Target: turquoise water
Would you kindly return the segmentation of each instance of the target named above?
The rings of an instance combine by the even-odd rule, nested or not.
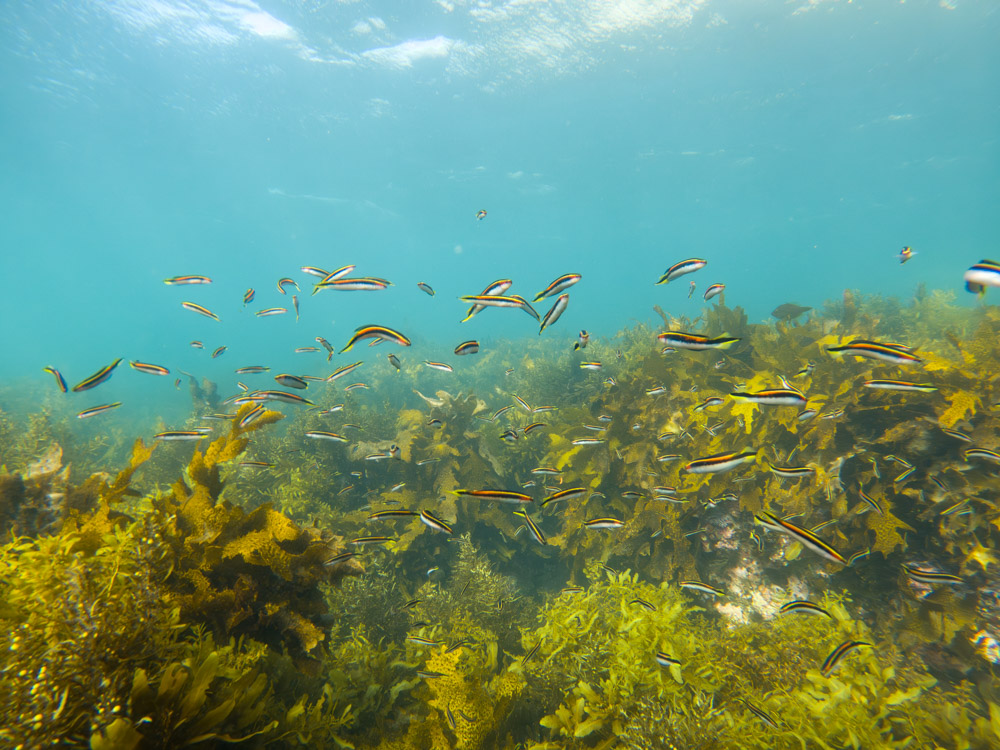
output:
[[[967,1],[735,0],[420,0],[260,0],[5,1],[0,7],[0,522],[0,744],[121,749],[224,744],[240,734],[250,747],[661,748],[760,747],[995,747],[1000,733],[1000,545],[998,288],[980,298],[963,290],[963,272],[982,258],[1000,258],[1000,3]],[[463,323],[468,296],[505,277],[529,301],[554,278],[581,273],[562,318],[545,330],[520,310],[488,310]],[[365,365],[342,380],[300,390],[317,408],[270,403],[257,424],[227,398],[275,386],[277,373],[321,377],[359,360]],[[345,267],[393,282],[380,292],[313,292],[305,267]],[[713,352],[672,351],[654,336],[663,326],[731,339]],[[388,325],[413,341],[340,353],[357,327]],[[63,395],[43,368],[57,368],[71,387],[121,357],[114,377],[94,390]],[[664,269],[688,257],[708,260],[699,272],[656,286]],[[228,705],[228,689],[253,683],[266,706]],[[789,301],[815,310],[795,324],[775,321],[771,310]],[[784,613],[792,598],[811,599],[821,618]],[[163,280],[191,273],[211,277],[210,285],[166,285]],[[210,424],[215,433],[180,442],[171,432]],[[193,700],[163,688],[190,672]],[[163,378],[130,369],[130,359],[170,369]],[[82,409],[120,402],[120,408],[80,421]],[[460,358],[455,345],[476,338],[482,353]],[[339,352],[295,353],[324,338]],[[191,392],[189,382],[218,388],[215,401]],[[215,311],[218,322],[182,308],[186,301]],[[710,284],[726,284],[724,298],[702,300]],[[585,328],[590,348],[572,349]]]
[[[708,283],[726,283],[728,305],[740,304],[757,321],[782,301],[817,306],[847,288],[906,297],[918,282],[959,289],[962,269],[997,250],[999,12],[994,3],[701,2],[433,3],[124,2],[6,3],[0,9],[2,202],[3,378],[43,380],[42,366],[55,365],[74,382],[119,355],[220,376],[236,361],[294,367],[288,344],[309,345],[321,334],[340,347],[354,327],[371,321],[395,325],[431,351],[448,352],[460,339],[535,336],[528,316],[490,315],[459,326],[463,306],[454,299],[507,275],[527,297],[564,272],[584,274],[553,337],[571,338],[580,327],[607,336],[659,304],[672,314],[696,315]],[[388,293],[302,296],[302,319],[256,319],[241,309],[244,288],[257,288],[256,309],[288,301],[274,286],[283,275],[307,283],[299,265],[335,268],[348,263],[396,284]],[[691,255],[710,259],[691,300],[685,282],[661,288],[652,284],[669,264]],[[191,272],[214,277],[209,288],[165,288],[162,278]],[[178,307],[189,296],[221,314],[221,326]],[[191,338],[230,348],[218,363],[187,347]],[[918,251],[914,262],[901,267],[894,256],[904,244]],[[119,375],[107,389],[109,398],[130,385]],[[434,300],[415,289],[416,280],[434,285]]]

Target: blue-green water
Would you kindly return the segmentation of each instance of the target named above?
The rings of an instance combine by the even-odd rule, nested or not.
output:
[[[19,678],[0,686],[0,741],[59,737],[84,748],[116,720],[87,690],[87,677],[123,709],[136,732],[170,727],[170,710],[146,717],[133,681],[136,663],[160,686],[174,659],[196,666],[205,638],[237,639],[206,705],[224,704],[226,682],[254,666],[275,692],[268,712],[217,731],[258,731],[277,747],[311,744],[289,718],[300,694],[350,718],[307,721],[328,747],[693,747],[797,747],[815,739],[838,747],[990,747],[1000,735],[1000,627],[997,342],[999,289],[968,295],[962,274],[979,259],[1000,257],[1000,5],[990,0],[863,2],[844,0],[423,0],[419,2],[198,0],[5,1],[0,11],[0,530],[24,543],[0,546],[0,671]],[[277,404],[287,419],[254,432],[203,418],[246,388],[271,388],[278,372],[321,377],[360,359],[356,375],[300,390],[318,409]],[[467,296],[504,277],[528,300],[565,273],[581,273],[564,315],[546,331],[521,310],[488,310],[463,323]],[[918,368],[828,356],[829,349],[863,337],[915,346]],[[336,268],[393,282],[386,290],[313,293],[305,267]],[[363,324],[384,324],[410,337],[413,347],[357,345],[350,353],[295,353],[323,338],[339,351]],[[661,325],[742,340],[718,353],[661,352]],[[153,442],[154,432],[214,424],[213,451],[229,445],[220,479],[198,465],[209,441]],[[815,412],[747,407],[744,391],[778,387],[788,377]],[[87,475],[121,470],[137,436],[157,447],[126,493]],[[53,656],[112,599],[126,610],[92,628],[110,647]],[[283,577],[275,540],[291,526],[313,558]],[[94,390],[63,395],[43,368],[58,368],[70,387],[120,357],[114,377]],[[533,527],[504,506],[458,490],[525,490]],[[699,475],[697,459],[727,451],[755,453],[731,474]],[[819,621],[777,615],[791,597],[809,597],[834,613]],[[852,638],[867,640],[831,680],[822,658]],[[357,549],[365,574],[345,583],[329,555]],[[602,723],[587,733],[558,713],[584,700]],[[654,284],[669,265],[704,257],[706,268],[665,285]],[[150,628],[146,649],[113,651],[120,630]],[[763,511],[804,525],[800,536],[763,532]],[[770,315],[787,301],[814,309],[794,326]],[[272,619],[287,610],[320,635],[313,642]],[[185,587],[202,570],[211,581],[207,605]],[[242,517],[273,502],[267,535]],[[677,586],[686,578],[720,586],[718,599]],[[221,626],[219,611],[252,589],[239,616]],[[911,391],[868,390],[869,380],[907,379]],[[93,576],[97,594],[63,583],[59,554],[68,578]],[[541,510],[544,496],[579,485],[579,495]],[[164,285],[164,278],[205,274],[211,285]],[[130,359],[169,368],[166,378],[131,370]],[[803,545],[811,528],[844,554]],[[390,508],[411,511],[404,523],[367,516]],[[389,536],[387,549],[352,544],[368,534]],[[126,574],[101,578],[112,548]],[[120,402],[120,408],[80,421],[81,409]],[[217,399],[190,392],[188,382],[218,385]],[[313,439],[316,430],[344,432],[347,444]],[[184,301],[214,310],[219,322],[181,308]],[[469,338],[480,341],[480,355],[453,354]],[[701,295],[718,282],[726,295],[708,304]],[[433,511],[454,534],[415,517]],[[24,705],[51,720],[28,727]],[[234,369],[267,365],[268,375],[236,375]],[[459,736],[465,722],[483,729],[475,741]],[[581,329],[591,332],[590,348],[573,352]],[[127,618],[153,600],[146,624]],[[450,374],[423,366],[424,359],[454,365]],[[602,372],[577,367],[585,358],[603,361]],[[147,735],[141,748],[172,746]],[[343,393],[356,380],[373,388]]]
[[[458,297],[507,275],[526,296],[570,270],[585,275],[553,336],[572,336],[580,327],[605,336],[659,304],[672,313],[696,314],[708,283],[727,283],[727,300],[760,319],[785,300],[816,306],[847,288],[906,296],[918,282],[958,289],[962,269],[996,249],[1000,14],[993,3],[700,2],[440,3],[130,2],[4,3],[0,36],[2,253],[3,378],[42,377],[41,366],[58,365],[72,381],[118,354],[221,374],[234,359],[259,358],[290,368],[287,344],[306,345],[318,334],[340,344],[355,326],[374,320],[397,325],[422,344],[447,351],[462,338],[535,335],[527,316],[491,315],[461,327]],[[241,311],[241,294],[252,285],[260,307],[282,302],[274,283],[306,264],[334,268],[349,263],[397,284],[386,294],[302,297],[302,320],[259,320]],[[162,286],[164,276],[207,273],[216,283],[195,296],[223,317],[222,327],[179,309],[187,291]],[[652,285],[668,264],[693,255],[711,260],[691,301],[684,282],[668,289]],[[231,347],[216,369],[186,345],[194,337]],[[919,254],[902,268],[894,256],[906,244]],[[414,287],[421,279],[439,293],[432,301]]]

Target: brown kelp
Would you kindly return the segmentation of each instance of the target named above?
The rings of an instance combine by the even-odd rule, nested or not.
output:
[[[1000,315],[996,307],[963,308],[947,293],[921,290],[909,302],[851,294],[796,318],[752,323],[741,309],[715,304],[694,320],[667,314],[575,351],[572,338],[492,345],[448,374],[423,367],[424,354],[401,353],[399,371],[383,359],[365,365],[366,390],[343,391],[343,380],[309,386],[315,408],[243,405],[202,439],[155,445],[117,428],[77,440],[77,426],[44,399],[42,412],[0,414],[0,519],[8,539],[0,551],[0,671],[0,739],[9,744],[118,748],[217,745],[364,747],[801,747],[992,747],[1000,735],[995,665],[1000,662],[1000,487],[998,483]],[[719,350],[687,351],[656,341],[667,330],[738,340]],[[841,354],[859,340],[919,359],[911,366]],[[145,425],[145,433],[194,428],[209,406],[200,402],[187,425]],[[522,498],[516,505],[457,490],[503,490]],[[724,473],[699,470],[728,453],[741,457]],[[793,406],[746,397],[782,391]],[[823,611],[779,609],[792,600],[807,600]],[[306,433],[342,435],[347,441],[316,439]]]

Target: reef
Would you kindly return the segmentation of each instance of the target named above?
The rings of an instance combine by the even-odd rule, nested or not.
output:
[[[365,365],[367,391],[318,384],[314,409],[242,406],[196,442],[148,443],[119,426],[96,434],[78,427],[55,399],[40,396],[36,413],[0,411],[0,571],[0,745],[90,747],[99,750],[194,746],[377,748],[820,748],[995,747],[1000,741],[1000,700],[995,670],[1000,661],[1000,465],[991,458],[1000,447],[1000,309],[959,306],[949,293],[920,289],[907,301],[849,293],[816,309],[787,305],[759,324],[720,299],[694,320],[659,310],[656,323],[639,323],[580,352],[557,334],[485,348],[459,375],[429,371],[404,352],[399,373],[382,358]],[[859,338],[894,343],[921,361],[908,369],[829,352]],[[739,339],[723,350],[677,351],[656,342],[663,329]],[[216,384],[190,376],[194,405],[188,429],[224,405]],[[775,407],[730,396],[788,386],[802,391],[804,408]],[[751,456],[728,474],[686,473],[688,461],[733,451]],[[520,491],[529,499],[516,507],[456,490]],[[809,532],[796,537],[765,529],[766,513]],[[827,614],[779,613],[783,603],[806,598]],[[879,390],[866,382],[912,378],[921,390]],[[830,670],[822,666],[838,644],[859,642]],[[348,442],[309,439],[315,430],[341,433]],[[542,504],[553,493],[575,488],[573,499]],[[10,410],[15,395],[0,389],[0,405]],[[818,555],[810,533],[836,554]]]

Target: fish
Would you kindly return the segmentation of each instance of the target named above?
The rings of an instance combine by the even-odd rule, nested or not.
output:
[[[672,666],[680,666],[681,662],[678,660],[661,651],[657,651],[655,654],[655,660],[661,667],[668,668]]]
[[[504,442],[513,443],[519,439],[519,435],[517,429],[508,429],[500,434],[500,439],[506,441]]]
[[[243,296],[243,305],[244,307],[254,300],[256,292],[253,288],[248,288],[245,292]]]
[[[459,298],[461,301],[472,302],[483,307],[497,307],[518,308],[522,307],[526,304],[524,298],[517,296],[509,296],[497,294],[495,295],[467,295]]]
[[[435,292],[433,288],[428,284],[424,282],[417,282],[417,286],[420,290],[424,292],[430,296],[435,296]]]
[[[481,490],[472,490],[460,489],[451,491],[456,495],[463,497],[471,497],[486,500],[493,500],[507,503],[522,504],[530,503],[534,502],[530,496],[519,492],[487,489]]]
[[[544,499],[539,506],[544,508],[547,504],[563,501],[567,501],[579,498],[586,494],[586,488],[579,487],[575,488],[569,488],[558,491]],[[540,471],[536,469],[531,473],[536,473]]]
[[[816,475],[816,468],[811,466],[791,467],[782,467],[769,465],[769,469],[772,473],[781,478],[799,478]]]
[[[286,387],[291,387],[297,389],[305,389],[308,387],[308,383],[301,377],[284,373],[274,376],[274,380],[279,384]]]
[[[479,342],[475,340],[471,340],[460,343],[454,350],[454,354],[462,356],[462,355],[475,354],[479,352],[480,346]]]
[[[547,546],[547,541],[545,535],[541,530],[525,511],[521,510],[514,511],[515,515],[521,516],[525,521],[530,534],[535,540],[539,544],[543,546]]]
[[[537,475],[548,476],[557,476],[561,474],[562,470],[554,468],[544,467],[539,467],[532,469],[530,473]]]
[[[122,405],[121,402],[114,402],[112,403],[91,407],[82,411],[77,414],[77,419],[83,419],[92,417],[119,407]]]
[[[805,377],[811,375],[815,368],[815,363],[812,361],[807,361],[806,365],[804,365],[793,377]]]
[[[606,443],[606,440],[603,438],[582,438],[571,441],[573,445],[582,446],[600,445]]]
[[[924,384],[907,381],[897,380],[875,379],[862,382],[863,387],[884,390],[891,390],[915,392],[933,392],[939,389],[931,384]]]
[[[276,465],[273,463],[261,461],[243,461],[239,463],[239,466],[249,468],[272,468]]]
[[[658,285],[670,282],[683,275],[691,273],[704,268],[707,264],[706,260],[698,258],[690,258],[676,263],[669,267],[655,284]]]
[[[727,349],[740,341],[739,337],[722,337],[712,338],[700,335],[674,331],[667,331],[656,336],[661,343],[668,344],[677,348],[692,351],[717,350]]]
[[[945,428],[941,428],[941,432],[950,437],[966,442],[972,442],[972,436],[958,430]]]
[[[652,603],[640,598],[637,598],[629,601],[629,605],[637,605],[649,611],[657,611],[657,607]]]
[[[525,655],[521,660],[523,664],[530,660],[538,651],[542,641],[538,641]]]
[[[789,388],[775,388],[754,392],[736,391],[729,394],[731,398],[746,402],[762,405],[803,407],[807,405],[807,399],[800,391]]]
[[[547,427],[546,423],[539,422],[535,422],[528,425],[524,427],[522,431],[525,436],[529,435],[532,432],[542,428]]]
[[[362,546],[372,544],[394,544],[396,540],[390,537],[384,536],[362,536],[349,541],[348,544],[358,546]]]
[[[543,299],[559,294],[580,281],[582,277],[580,274],[565,274],[552,281],[547,287],[537,294],[532,301],[537,303]]]
[[[717,406],[725,402],[721,397],[709,397],[694,407],[694,411],[702,411],[711,406]]]
[[[326,431],[313,430],[305,433],[305,437],[336,442],[348,442],[347,438],[337,433]]]
[[[585,528],[594,530],[609,529],[619,529],[625,527],[625,521],[611,517],[600,517],[585,521],[583,525]]]
[[[294,353],[315,353],[320,351],[319,347],[309,346],[303,347],[298,347],[294,349]]]
[[[667,390],[665,386],[661,385],[658,385],[651,388],[645,390],[645,394],[652,397],[664,394]]]
[[[854,553],[848,560],[848,566],[853,565],[857,561],[867,556],[871,553],[871,549],[870,548]]]
[[[425,360],[424,365],[432,369],[447,372],[453,372],[453,367],[445,363],[438,362]]]
[[[335,352],[333,347],[324,337],[318,336],[314,339],[324,347],[328,353],[327,361],[329,362],[332,358]]]
[[[168,285],[203,285],[212,283],[212,279],[208,277],[199,275],[187,275],[183,276],[178,276],[164,279],[164,283]]]
[[[602,363],[598,361],[586,361],[579,363],[579,367],[582,369],[590,370],[594,371],[602,369]]]
[[[258,404],[240,419],[239,426],[241,429],[247,427],[263,415],[265,408],[263,404]]]
[[[350,265],[346,265],[339,268],[332,272],[328,273],[322,278],[320,283],[337,280],[346,276],[356,268],[356,266],[352,264]]]
[[[406,635],[405,641],[416,645],[428,647],[436,647],[444,644],[443,642],[429,639],[421,636],[413,635]]]
[[[767,512],[755,516],[755,519],[768,529],[784,533],[827,560],[847,565],[847,561],[836,549],[810,531]]]
[[[966,461],[974,458],[986,460],[995,463],[1000,463],[1000,454],[999,452],[983,448],[971,448],[963,451],[963,455]]]
[[[281,294],[287,294],[285,287],[288,286],[294,286],[298,292],[299,288],[297,284],[292,278],[283,278],[278,280],[277,285],[278,289]]]
[[[99,370],[73,387],[71,392],[82,392],[96,387],[104,383],[112,376],[114,371],[121,361],[118,357],[115,361]]]
[[[422,510],[419,515],[422,522],[427,526],[432,529],[449,534],[453,534],[453,528],[443,520],[434,515],[430,510]]]
[[[224,346],[220,346],[214,350],[211,356],[213,359],[217,358],[223,354],[227,350],[227,346],[222,345]]]
[[[484,209],[480,209],[476,214],[476,219],[480,221],[486,218],[488,212]]]
[[[679,460],[683,457],[679,454],[664,454],[657,457],[656,461],[661,463],[668,462],[676,460]]]
[[[872,359],[890,364],[905,365],[920,364],[924,361],[915,355],[894,346],[863,340],[855,340],[845,345],[833,347],[827,347],[826,351],[835,357],[851,356]]]
[[[964,579],[955,575],[932,571],[925,570],[904,564],[902,567],[905,574],[911,579],[918,582],[931,585],[940,584],[951,585],[955,585],[964,583]]]
[[[401,362],[395,354],[391,353],[387,355],[387,359],[392,366],[397,370],[397,372],[401,370]]]
[[[963,277],[967,291],[983,296],[987,287],[1000,287],[1000,262],[984,259],[971,267],[965,272]]]
[[[235,374],[258,374],[268,372],[271,368],[264,366],[245,366],[247,367],[242,367],[235,370]]]
[[[181,303],[182,308],[199,314],[205,317],[207,317],[216,321],[220,321],[219,316],[201,305],[191,302],[186,301]]]
[[[574,345],[574,351],[586,348],[589,342],[590,337],[589,333],[585,330],[581,330],[578,335],[578,341]]]
[[[62,393],[67,393],[68,389],[67,382],[58,370],[50,366],[43,367],[43,372],[51,374],[55,380],[57,386]]]
[[[305,405],[314,405],[313,402],[295,394],[282,391],[272,390],[267,390],[263,391],[255,391],[250,400],[255,401],[281,401],[285,403]]]
[[[901,265],[904,264],[913,258],[917,253],[914,252],[910,246],[904,246],[901,250],[896,256],[899,260]]]
[[[835,619],[827,610],[807,600],[793,600],[781,606],[779,610],[779,614],[797,613],[805,613],[826,616],[832,620]]]
[[[348,385],[344,388],[345,392],[350,392],[356,390],[364,390],[369,389],[368,385],[362,382],[359,382]]]
[[[301,266],[300,269],[305,274],[321,278],[325,278],[329,275],[327,271],[317,267],[307,266]]]
[[[193,348],[199,349],[203,349],[205,347],[204,346],[203,342],[195,340],[190,342],[190,346]]]
[[[479,296],[492,296],[501,295],[511,287],[513,282],[509,279],[500,279],[490,284],[481,292]],[[486,308],[484,305],[474,304],[469,309],[461,322],[466,322],[479,312]]]
[[[721,295],[725,291],[726,285],[717,283],[708,287],[703,296],[704,301],[706,302],[717,296]]]
[[[521,406],[528,414],[532,413],[532,407],[522,398],[515,394],[511,395],[520,407]]]
[[[688,299],[692,298],[695,291],[696,291],[697,285],[693,280],[689,282]]]
[[[717,454],[693,460],[686,464],[683,469],[686,473],[701,474],[727,472],[743,464],[755,462],[757,455],[757,450],[738,453],[734,452]]]
[[[884,516],[884,510],[881,504],[871,496],[866,493],[863,487],[859,486],[859,496],[869,507],[880,515]]]
[[[292,302],[296,317],[296,321],[298,321],[300,312],[299,307],[299,299],[297,295],[292,295]]]
[[[161,376],[169,375],[169,370],[165,367],[133,360],[129,362],[131,368],[143,373]]]
[[[512,408],[512,405],[509,405],[502,407],[495,411],[491,417],[489,421],[496,421],[498,417],[510,410]]]
[[[785,303],[775,308],[771,313],[772,317],[785,322],[791,321],[809,311],[813,309],[813,307],[803,306],[793,303]]]
[[[569,298],[569,294],[561,294],[542,319],[539,331],[539,335],[548,327],[556,322],[566,309],[568,305]]]
[[[181,430],[165,431],[158,433],[153,436],[154,440],[167,441],[187,441],[200,440],[209,436],[209,430],[203,429],[201,430]]]
[[[285,314],[287,313],[287,309],[283,307],[276,307],[272,308],[268,308],[257,311],[255,314],[258,317],[267,317]]]
[[[327,382],[332,382],[348,374],[362,365],[363,361],[359,361],[339,368],[326,378]]]
[[[348,351],[358,342],[367,338],[377,337],[386,340],[392,341],[402,346],[410,346],[411,342],[406,336],[399,332],[387,327],[378,325],[366,325],[358,328],[340,353],[344,353]]]
[[[822,664],[819,672],[825,677],[829,676],[836,668],[850,651],[862,647],[871,647],[872,644],[866,642],[853,640],[848,640],[837,646],[826,658]]]
[[[313,294],[323,290],[346,291],[377,291],[387,289],[390,284],[387,280],[370,277],[345,277],[321,281],[314,286]]]
[[[717,596],[725,596],[725,591],[702,582],[698,581],[687,580],[679,582],[680,587],[697,591]]]
[[[771,727],[775,729],[780,729],[780,725],[778,723],[771,715],[744,699],[740,698],[740,700],[752,714]]]

